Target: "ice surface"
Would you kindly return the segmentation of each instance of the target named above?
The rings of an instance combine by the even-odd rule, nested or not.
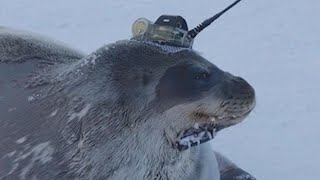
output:
[[[195,50],[200,51],[204,56],[223,69],[245,78],[255,87],[257,95],[257,108],[248,119],[241,124],[220,132],[212,143],[215,149],[221,152],[241,167],[247,170],[261,180],[299,180],[303,179],[314,180],[319,180],[320,145],[319,141],[320,135],[320,106],[320,45],[319,0],[247,0],[242,2],[226,14],[212,26],[199,34],[194,45]],[[23,1],[19,0],[0,0],[0,25],[42,33],[56,39],[64,41],[77,48],[89,53],[104,44],[123,39],[129,38],[133,21],[140,17],[146,17],[154,21],[160,14],[179,14],[186,18],[190,27],[194,27],[203,20],[232,2],[231,0],[176,1],[168,0],[155,1],[147,0],[138,0],[134,1],[124,0],[111,1],[103,0],[88,1],[82,0],[58,0],[54,1],[42,0]]]

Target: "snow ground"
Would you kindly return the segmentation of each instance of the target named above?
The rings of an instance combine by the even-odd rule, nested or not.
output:
[[[319,0],[245,0],[221,18],[217,23],[200,34],[193,48],[202,52],[204,56],[223,69],[244,77],[256,88],[258,102],[255,112],[243,123],[221,132],[213,143],[215,149],[222,152],[240,166],[253,174],[260,180],[319,180],[320,143],[319,122],[320,110],[320,58],[320,21]],[[121,39],[129,38],[131,25],[133,21],[140,17],[146,17],[154,21],[160,14],[179,14],[186,18],[191,28],[232,2],[228,0],[176,1],[170,0],[153,1],[149,0],[119,0],[115,1],[99,0],[92,1],[86,0],[34,0],[30,1],[18,0],[0,0],[0,25],[37,32],[65,42],[88,53],[105,44]]]

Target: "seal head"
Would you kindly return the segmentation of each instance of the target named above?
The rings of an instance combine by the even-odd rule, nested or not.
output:
[[[137,110],[133,112],[143,112],[143,115],[149,111],[152,116],[147,121],[154,121],[155,118],[161,119],[157,124],[157,129],[164,131],[166,136],[172,145],[180,150],[184,150],[208,141],[212,139],[219,130],[236,124],[242,121],[251,111],[255,105],[255,93],[253,88],[242,78],[234,76],[227,72],[223,71],[213,64],[192,50],[186,49],[172,53],[167,52],[158,47],[151,46],[142,42],[134,41],[127,42],[119,42],[106,48],[102,48],[90,56],[94,58],[96,69],[93,73],[106,74],[105,77],[111,77],[110,82],[104,82],[110,87],[114,87],[108,93],[112,92],[117,102],[127,102],[121,104],[125,107],[128,102],[132,108]],[[131,118],[131,120],[126,120],[126,123],[135,124],[137,119]],[[99,72],[101,68],[105,72]],[[143,118],[139,121],[143,122]]]

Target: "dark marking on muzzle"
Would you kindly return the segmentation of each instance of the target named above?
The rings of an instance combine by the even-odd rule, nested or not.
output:
[[[176,65],[167,69],[167,70],[161,79],[157,87],[157,96],[161,102],[176,102],[172,104],[175,105],[182,103],[195,101],[203,98],[205,92],[209,92],[213,87],[218,85],[222,83],[224,72],[212,64],[204,64],[200,61],[184,61]]]

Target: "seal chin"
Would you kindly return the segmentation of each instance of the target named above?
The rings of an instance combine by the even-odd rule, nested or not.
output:
[[[181,151],[189,149],[192,147],[197,146],[203,143],[207,142],[211,140],[216,136],[217,132],[224,128],[229,127],[238,123],[245,119],[250,112],[237,116],[236,115],[226,116],[221,116],[217,117],[213,116],[210,117],[210,122],[206,123],[195,123],[194,126],[184,130],[179,133],[178,132],[178,137],[176,143],[176,147]]]

